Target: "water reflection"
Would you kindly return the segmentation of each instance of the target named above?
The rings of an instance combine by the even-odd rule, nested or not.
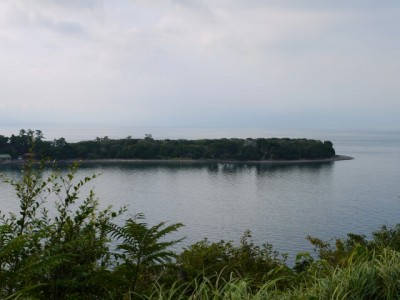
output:
[[[211,163],[207,165],[207,170],[209,174],[214,174],[219,172],[219,167],[218,163]]]
[[[269,173],[277,171],[286,173],[291,172],[294,170],[303,171],[309,171],[313,172],[314,171],[316,172],[320,170],[328,168],[332,168],[334,163],[332,162],[323,162],[319,163],[310,163],[288,164],[259,164],[255,165],[257,172],[258,175],[262,175],[264,173]]]
[[[222,173],[227,174],[234,174],[240,172],[247,171],[249,168],[247,164],[237,163],[223,163],[221,169]]]
[[[308,163],[277,163],[253,162],[249,163],[245,162],[207,162],[201,161],[197,162],[181,161],[183,162],[175,161],[115,161],[103,162],[79,162],[79,169],[87,170],[106,169],[112,169],[129,170],[134,169],[153,170],[157,169],[174,170],[201,169],[207,168],[211,172],[221,171],[231,173],[255,167],[258,174],[278,170],[286,170],[290,171],[294,169],[307,170],[317,170],[327,166],[332,166],[334,162]],[[0,164],[0,172],[19,172],[23,169],[23,164]],[[56,168],[65,169],[72,164],[59,163],[59,165],[55,164]]]

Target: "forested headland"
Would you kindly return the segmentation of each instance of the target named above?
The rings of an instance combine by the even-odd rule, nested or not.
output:
[[[33,152],[36,159],[43,159],[48,158],[60,160],[77,159],[187,159],[198,160],[202,159],[209,160],[260,161],[320,159],[332,158],[335,154],[332,142],[309,139],[269,138],[249,138],[245,139],[233,138],[188,140],[184,139],[173,140],[169,139],[159,140],[155,139],[149,134],[140,139],[129,137],[121,139],[111,139],[106,136],[92,140],[69,143],[62,137],[51,141],[45,140],[43,133],[39,130],[27,130],[21,129],[19,134],[8,136],[0,135],[0,154],[10,154],[13,160]]]

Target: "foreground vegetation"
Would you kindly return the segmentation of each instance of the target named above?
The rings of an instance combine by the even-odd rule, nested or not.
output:
[[[381,227],[369,241],[363,235],[349,234],[345,240],[337,239],[333,245],[312,237],[307,237],[315,247],[317,255],[298,253],[294,266],[287,265],[285,256],[273,250],[270,244],[254,245],[250,232],[246,231],[238,244],[225,241],[211,242],[206,239],[186,247],[179,253],[173,251],[171,246],[178,244],[182,239],[170,240],[170,234],[175,232],[183,225],[161,223],[151,227],[140,214],[125,220],[125,208],[114,210],[110,207],[101,209],[93,190],[82,196],[80,190],[97,176],[75,179],[76,166],[72,166],[66,174],[55,170],[48,178],[43,177],[42,168],[35,168],[29,163],[24,166],[21,180],[4,179],[15,189],[21,210],[16,214],[0,213],[0,299],[7,299],[398,299],[400,294],[400,224],[393,228]]]
[[[19,134],[8,137],[0,135],[0,153],[9,154],[15,159],[24,156],[29,150],[34,140],[36,158],[41,159],[49,157],[60,160],[71,159],[109,159],[113,158],[126,159],[208,159],[231,160],[286,160],[331,158],[336,154],[331,142],[306,139],[273,138],[241,139],[213,139],[191,140],[154,140],[150,134],[142,139],[134,139],[130,137],[123,139],[96,138],[96,140],[73,143],[69,143],[63,138],[48,141],[44,140],[43,133],[39,130],[21,130]]]

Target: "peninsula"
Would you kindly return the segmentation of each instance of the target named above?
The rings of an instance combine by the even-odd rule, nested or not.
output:
[[[309,139],[271,138],[249,138],[245,139],[233,138],[189,140],[184,139],[170,140],[172,139],[157,140],[148,134],[143,138],[137,139],[130,137],[122,139],[112,139],[105,137],[92,140],[69,143],[63,138],[47,141],[40,130],[23,130],[17,135],[6,136],[0,135],[0,154],[11,157],[12,161],[25,159],[30,152],[37,159],[44,159],[49,158],[59,160],[107,160],[112,161],[119,160],[150,160],[163,161],[168,160],[191,161],[208,161],[212,160],[227,161],[278,162],[302,162],[329,161],[350,159],[352,157],[336,155],[332,142]]]

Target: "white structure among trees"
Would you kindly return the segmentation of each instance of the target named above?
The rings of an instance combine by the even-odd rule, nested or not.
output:
[[[11,161],[11,155],[7,154],[0,154],[0,163],[2,163],[6,162]]]

